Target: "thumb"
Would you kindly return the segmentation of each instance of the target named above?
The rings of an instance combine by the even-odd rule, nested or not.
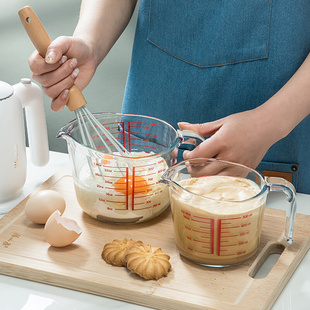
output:
[[[71,41],[69,37],[62,36],[57,38],[49,45],[45,57],[45,62],[49,64],[53,64],[61,60],[63,56],[69,49],[71,45]]]
[[[209,158],[216,157],[220,150],[219,151],[219,146],[213,138],[212,136],[208,138],[194,149],[192,151],[186,150],[183,153],[183,158],[185,159],[200,158],[198,157],[205,158]]]
[[[201,124],[193,124],[185,122],[179,122],[178,125],[181,131],[182,130],[190,130],[194,131],[198,133],[202,136],[207,137],[207,136],[211,136],[220,128],[222,124],[219,119],[216,121],[203,123]]]

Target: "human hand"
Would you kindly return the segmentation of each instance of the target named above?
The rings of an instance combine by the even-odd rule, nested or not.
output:
[[[54,40],[50,45],[44,59],[36,50],[32,53],[28,60],[30,68],[33,73],[32,78],[36,81],[41,84],[43,90],[46,95],[53,99],[51,105],[52,110],[57,111],[61,110],[68,103],[69,88],[75,83],[81,90],[86,87],[95,73],[96,67],[92,51],[86,42],[78,38],[61,36]]]
[[[201,135],[209,138],[196,147],[193,151],[184,151],[183,155],[184,159],[197,158],[199,157],[214,158],[240,163],[249,167],[256,168],[272,144],[276,142],[276,138],[272,136],[272,131],[268,126],[268,117],[262,114],[260,109],[256,109],[230,115],[216,121],[200,124],[178,123],[180,130],[191,130],[195,131]]]

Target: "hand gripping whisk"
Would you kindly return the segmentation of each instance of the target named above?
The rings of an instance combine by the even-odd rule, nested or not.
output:
[[[67,106],[70,111],[74,111],[80,128],[82,142],[87,146],[95,149],[96,147],[90,134],[88,128],[92,128],[96,133],[96,137],[98,137],[109,153],[113,153],[109,145],[113,145],[120,155],[125,155],[129,156],[130,154],[123,145],[118,142],[113,136],[95,117],[85,106],[87,102],[79,89],[75,84],[69,89],[69,99]],[[39,19],[30,6],[26,6],[18,11],[19,16],[24,27],[29,37],[39,53],[44,58],[48,47],[52,43],[44,27]]]

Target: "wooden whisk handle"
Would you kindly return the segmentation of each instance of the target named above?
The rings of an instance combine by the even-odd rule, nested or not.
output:
[[[30,6],[26,6],[18,11],[18,13],[24,28],[26,31],[33,44],[41,56],[45,57],[48,46],[52,43],[45,29],[37,15],[34,12]],[[68,108],[71,112],[74,111],[87,103],[82,93],[79,88],[74,84],[69,91],[69,99],[67,105]]]

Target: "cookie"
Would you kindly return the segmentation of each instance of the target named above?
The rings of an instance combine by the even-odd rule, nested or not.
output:
[[[166,276],[171,268],[171,265],[169,261],[170,256],[162,252],[161,248],[157,247],[151,247],[150,245],[146,245],[142,243],[142,244],[132,246],[125,257],[127,264],[127,268],[134,273],[145,279],[153,279],[157,280],[164,276]]]
[[[113,242],[109,243],[107,243],[104,247],[101,255],[104,260],[108,263],[115,266],[125,266],[126,268],[126,261],[125,257],[128,251],[133,245],[137,245],[143,243],[140,241],[133,241],[135,240],[125,238],[124,240],[113,240]]]

